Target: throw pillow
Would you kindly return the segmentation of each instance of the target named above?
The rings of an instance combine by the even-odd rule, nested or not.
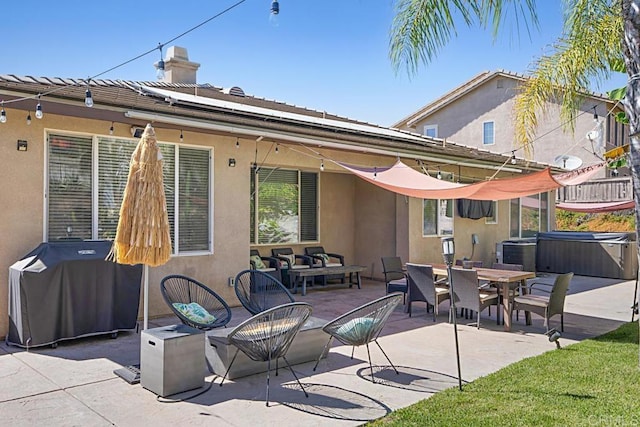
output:
[[[289,261],[292,266],[296,264],[295,255],[293,254],[287,255],[283,254],[278,256],[288,259]],[[281,267],[286,268],[288,267],[287,263],[283,261],[281,263]]]
[[[328,255],[324,253],[319,253],[315,255],[318,256],[322,258],[324,260],[325,264],[328,263],[330,258],[329,255]]]
[[[183,303],[173,303],[172,305],[188,319],[196,323],[204,324],[208,324],[213,323],[216,319],[216,317],[212,315],[205,309],[202,306],[195,302],[192,302],[187,304]]]
[[[250,260],[254,263],[255,267],[255,269],[259,269],[258,270],[267,268],[261,257],[257,255],[254,255],[250,257]]]

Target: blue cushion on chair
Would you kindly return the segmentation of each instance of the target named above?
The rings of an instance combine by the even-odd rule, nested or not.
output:
[[[399,279],[391,281],[390,281],[387,286],[388,293],[395,292],[401,292],[406,293],[408,288],[407,282],[406,279]]]
[[[199,304],[195,302],[192,302],[187,304],[183,303],[173,303],[172,305],[185,316],[185,317],[194,322],[202,324],[208,324],[213,323],[216,319],[216,317],[212,315],[205,309]]]
[[[367,317],[361,317],[359,318],[354,318],[338,328],[336,333],[346,338],[350,341],[362,341],[369,332],[375,327],[379,320]]]

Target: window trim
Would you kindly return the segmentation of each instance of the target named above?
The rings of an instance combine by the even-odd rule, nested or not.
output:
[[[176,167],[176,171],[174,175],[174,187],[175,191],[174,200],[174,213],[175,219],[173,240],[174,246],[172,256],[198,256],[214,254],[214,181],[214,170],[215,164],[214,147],[210,147],[191,144],[175,143],[166,143],[178,147],[208,151],[209,155],[209,167],[208,174],[209,188],[207,193],[209,198],[208,209],[209,213],[208,218],[208,225],[209,233],[208,240],[209,250],[203,250],[184,252],[179,252],[179,230],[180,226],[179,215],[180,208],[178,195],[179,177],[179,167]],[[180,151],[178,148],[175,155],[175,164],[179,164]],[[158,141],[159,144],[164,142]]]
[[[252,187],[255,194],[250,194],[251,203],[254,203],[254,211],[250,213],[250,222],[253,226],[253,239],[251,236],[252,233],[250,229],[249,244],[256,247],[279,245],[299,245],[319,243],[321,232],[321,212],[320,208],[321,188],[321,174],[316,170],[311,170],[303,168],[297,168],[290,166],[281,167],[273,166],[261,166],[261,169],[265,169],[291,171],[297,172],[298,186],[298,214],[299,218],[298,225],[298,240],[295,242],[284,242],[276,243],[272,242],[260,243],[258,234],[259,224],[259,217],[258,212],[259,204],[259,190],[257,185],[259,182],[258,174],[252,169],[250,192]],[[315,178],[316,193],[315,202],[316,240],[301,240],[302,230],[302,222],[300,218],[302,206],[302,193],[301,189],[302,173],[314,174]]]
[[[432,136],[427,135],[427,131],[432,129],[435,130],[435,136],[432,137],[433,138],[438,138],[438,125],[436,124],[429,124],[423,126],[423,135],[429,137],[431,137]]]
[[[552,200],[550,192],[544,192],[535,194],[538,198],[539,205],[538,208],[538,228],[535,233],[541,232],[548,231],[550,223],[551,215],[551,211],[549,205],[549,200]],[[518,236],[511,235],[511,218],[512,200],[516,199],[509,199],[509,234],[511,239],[516,239],[527,238],[522,236],[522,224],[523,226],[522,215],[523,211],[522,206],[522,196],[516,200],[518,200],[518,219],[519,225],[518,232]],[[546,203],[547,205],[545,211],[547,216],[543,217],[542,213],[541,200],[541,194],[546,194],[547,198]],[[546,224],[543,231],[542,225],[544,220]]]
[[[428,237],[438,237],[453,236],[455,232],[455,215],[452,210],[452,215],[451,219],[452,225],[452,230],[451,234],[442,234],[442,227],[440,219],[439,209],[441,201],[446,201],[451,204],[451,209],[454,210],[454,199],[422,199],[421,209],[422,213],[421,232],[423,238]],[[436,234],[425,234],[425,230],[424,226],[425,222],[425,212],[424,205],[427,200],[435,200],[437,204],[436,207]]]
[[[497,225],[498,223],[498,208],[499,204],[497,201],[493,200],[492,199],[494,216],[492,217],[485,217],[485,224],[490,225]]]
[[[482,142],[483,146],[488,145],[495,145],[496,141],[495,136],[495,121],[491,120],[485,120],[487,121],[483,121],[482,137],[483,135]],[[486,142],[485,127],[485,125],[489,124],[490,122],[492,125],[492,142]]]
[[[158,140],[158,144],[169,145],[173,147],[175,151],[174,161],[176,164],[173,183],[176,190],[174,194],[175,211],[172,237],[173,243],[171,257],[210,255],[214,253],[214,170],[215,164],[214,147],[191,144],[184,144]],[[209,231],[208,242],[209,250],[204,250],[183,252],[179,252],[179,213],[178,198],[179,170],[178,165],[180,148],[189,148],[209,152],[209,165],[208,172],[209,188],[207,192],[208,199],[208,225]],[[93,134],[45,128],[44,133],[45,148],[44,163],[43,219],[42,236],[44,242],[50,241],[48,236],[50,220],[49,204],[50,192],[49,171],[51,159],[49,146],[51,135],[67,136],[67,137],[91,139],[91,239],[102,239],[99,235],[99,166],[100,162],[99,149],[100,140],[115,139],[133,141],[136,145],[139,139],[99,134]],[[170,197],[165,193],[165,197]]]

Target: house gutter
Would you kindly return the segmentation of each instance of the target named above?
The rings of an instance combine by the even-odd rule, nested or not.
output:
[[[500,166],[483,163],[472,163],[444,157],[424,155],[414,150],[401,149],[393,150],[378,148],[356,143],[352,144],[347,144],[328,139],[310,138],[277,131],[269,131],[251,126],[231,125],[210,121],[204,121],[133,110],[124,112],[124,117],[152,122],[158,122],[178,126],[232,133],[240,133],[248,135],[303,144],[347,150],[396,157],[401,156],[407,158],[438,162],[446,164],[489,170],[497,170],[507,172],[523,173],[523,169]]]

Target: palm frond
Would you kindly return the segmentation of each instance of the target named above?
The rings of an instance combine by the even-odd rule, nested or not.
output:
[[[534,63],[529,79],[521,86],[521,90],[515,102],[516,128],[516,144],[525,148],[525,152],[530,154],[537,124],[537,115],[545,110],[545,100],[556,100],[561,106],[560,118],[566,130],[574,131],[575,118],[592,82],[599,84],[609,77],[611,72],[610,64],[622,58],[622,18],[616,9],[601,7],[605,3],[611,3],[604,0],[572,0],[572,12],[566,17],[570,25],[565,26],[565,35],[557,43],[552,54],[543,56]]]
[[[396,14],[392,25],[390,41],[390,59],[396,71],[401,67],[405,67],[410,75],[416,72],[420,63],[429,64],[437,54],[450,40],[456,33],[457,25],[462,24],[470,26],[474,23],[486,28],[491,24],[495,38],[502,23],[512,15],[519,32],[522,19],[529,33],[529,22],[537,27],[538,20],[535,11],[535,0],[398,0],[396,4]]]
[[[396,7],[396,14],[392,25],[390,41],[390,59],[397,71],[403,65],[410,74],[415,73],[421,63],[427,64],[434,58],[441,48],[449,42],[452,36],[456,34],[456,21],[454,17],[459,16],[466,25],[470,25],[478,14],[478,7],[476,2],[472,0],[398,0]]]

